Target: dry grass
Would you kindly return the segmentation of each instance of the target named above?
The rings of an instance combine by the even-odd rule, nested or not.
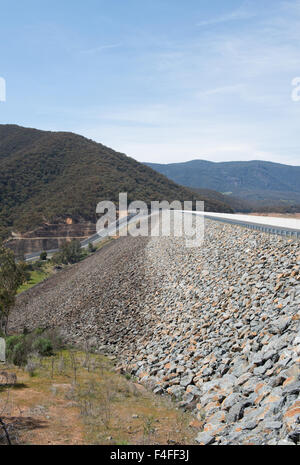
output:
[[[0,390],[0,406],[6,404],[5,420],[9,423],[14,423],[19,441],[28,444],[192,444],[197,432],[188,425],[194,417],[177,409],[172,401],[155,395],[133,380],[129,380],[115,372],[112,361],[100,355],[64,350],[54,357],[35,360],[34,370],[29,372],[11,367],[9,370],[16,372],[19,381],[13,388]]]

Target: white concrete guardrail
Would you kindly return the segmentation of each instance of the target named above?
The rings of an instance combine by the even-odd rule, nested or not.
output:
[[[254,229],[273,234],[288,236],[299,238],[300,236],[300,219],[284,217],[273,217],[248,215],[205,212],[199,212],[183,211],[186,213],[191,213],[204,216],[209,219],[227,223],[234,224],[252,229]]]

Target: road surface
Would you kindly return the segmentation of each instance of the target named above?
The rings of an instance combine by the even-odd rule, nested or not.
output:
[[[81,241],[81,248],[87,248],[89,243],[93,244],[97,244],[102,241],[107,237],[114,231],[116,227],[120,227],[128,221],[128,225],[133,219],[136,214],[131,214],[126,217],[120,219],[116,223],[105,229],[93,235],[88,238]],[[25,254],[25,262],[30,261],[35,259],[39,257],[42,251],[38,251],[30,254]],[[59,249],[51,249],[46,251],[48,255],[58,252]]]
[[[300,219],[290,218],[262,216],[258,216],[235,214],[218,213],[210,212],[198,212],[184,211],[184,213],[203,215],[209,219],[238,225],[271,233],[288,236],[300,237]],[[81,246],[84,248],[88,247],[88,243],[96,244],[100,242],[110,235],[114,231],[116,226],[120,227],[128,221],[128,224],[134,223],[135,212],[130,214],[130,215],[119,220],[114,224],[98,233],[97,233],[81,242]],[[25,261],[29,261],[38,258],[40,255],[41,251],[25,255]],[[52,254],[58,251],[58,249],[52,249],[47,251],[48,254]]]

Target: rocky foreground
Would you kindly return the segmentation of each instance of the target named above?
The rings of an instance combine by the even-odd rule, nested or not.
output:
[[[202,247],[187,249],[182,238],[123,238],[116,241],[97,254],[68,270],[62,271],[44,283],[22,294],[9,322],[11,331],[20,330],[25,326],[29,329],[39,326],[59,328],[67,340],[81,344],[86,341],[99,350],[105,350],[117,354],[121,363],[119,369],[133,374],[159,394],[170,394],[178,401],[180,406],[195,412],[195,424],[200,428],[196,440],[200,444],[297,444],[300,440],[300,331],[300,242],[207,220],[205,232],[205,241]]]

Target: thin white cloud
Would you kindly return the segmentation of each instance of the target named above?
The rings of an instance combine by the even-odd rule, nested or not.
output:
[[[224,23],[235,21],[240,21],[250,19],[256,16],[256,14],[248,9],[248,2],[245,2],[241,7],[236,10],[224,15],[200,21],[197,24],[197,26],[201,27],[214,25],[218,25]]]
[[[207,96],[222,94],[240,93],[243,88],[243,84],[237,84],[235,85],[231,85],[219,87],[198,92],[196,95],[199,98]]]
[[[112,49],[121,47],[122,45],[121,43],[117,43],[115,44],[110,44],[104,45],[89,49],[85,50],[82,50],[78,53],[85,55],[91,55],[96,54],[109,49]]]

